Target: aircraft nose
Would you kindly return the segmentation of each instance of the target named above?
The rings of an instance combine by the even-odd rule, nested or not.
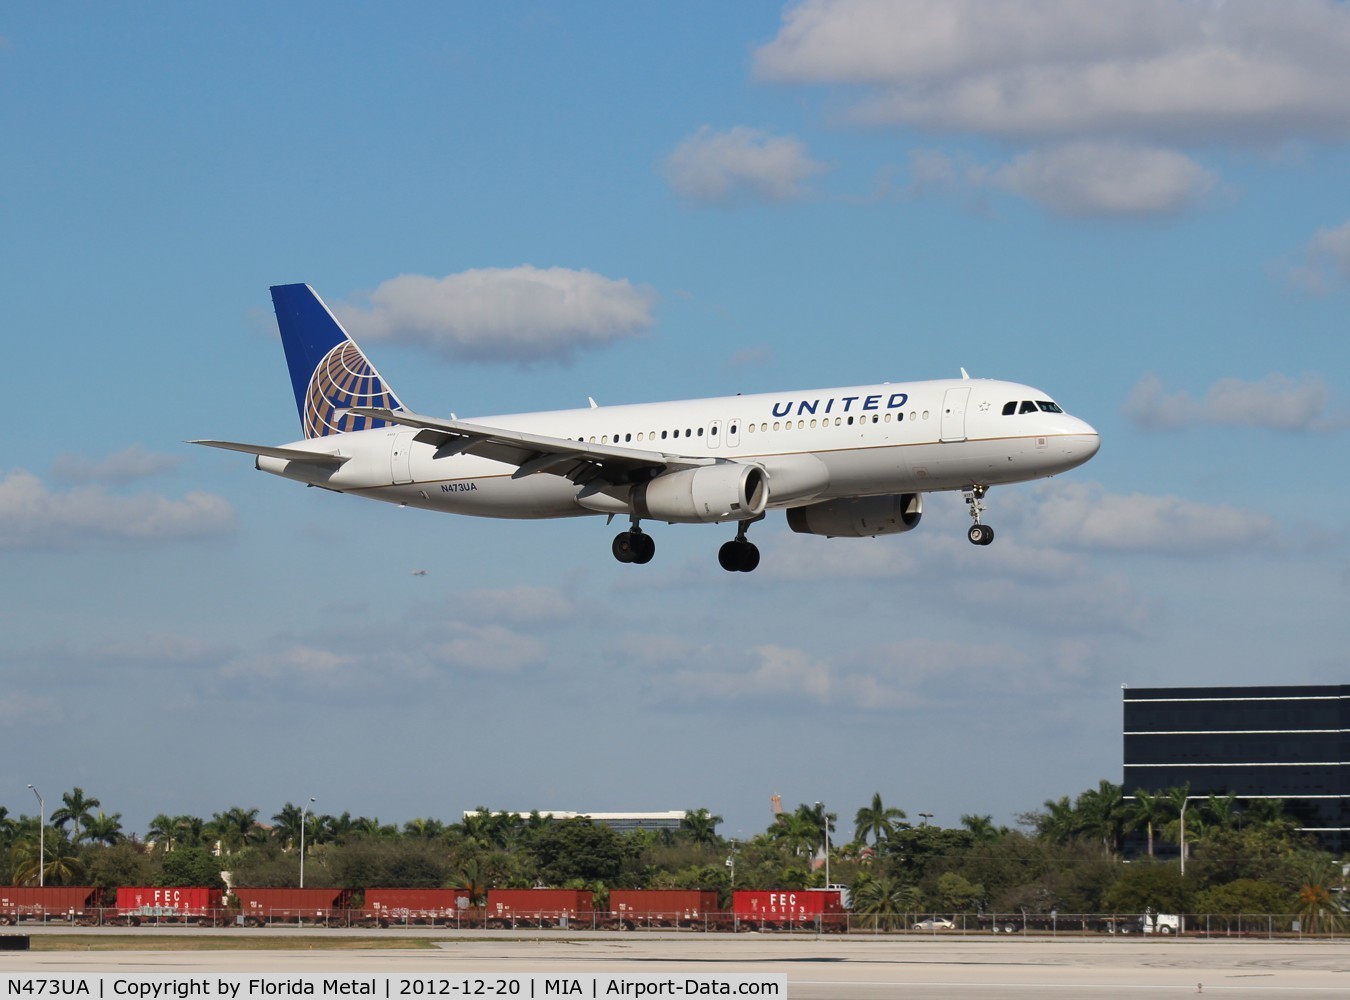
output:
[[[1100,447],[1100,435],[1091,425],[1081,419],[1075,418],[1077,425],[1074,429],[1072,436],[1074,442],[1073,449],[1080,463],[1090,460],[1098,451]]]

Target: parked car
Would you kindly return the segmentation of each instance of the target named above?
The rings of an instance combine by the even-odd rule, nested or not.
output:
[[[921,931],[954,930],[956,926],[952,920],[934,917],[917,922],[913,925],[912,930]]]

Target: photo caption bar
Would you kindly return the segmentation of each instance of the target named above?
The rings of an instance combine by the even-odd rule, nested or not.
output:
[[[149,973],[39,976],[23,973],[6,975],[3,998],[84,997],[93,1000],[189,1000],[200,997],[224,1000],[257,1000],[294,997],[337,998],[369,997],[385,1000],[442,997],[507,997],[533,1000],[551,997],[605,998],[736,997],[787,998],[787,975],[709,974],[673,975],[626,975],[604,974],[556,975],[541,974],[405,975],[364,975],[206,974],[184,975]]]

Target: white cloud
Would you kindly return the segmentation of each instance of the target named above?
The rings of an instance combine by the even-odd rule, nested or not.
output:
[[[1024,153],[992,174],[992,183],[1037,203],[1055,214],[1080,217],[1176,215],[1204,199],[1215,185],[1215,177],[1189,157],[1170,150],[1147,148],[1116,142],[1080,142]]]
[[[35,728],[47,727],[64,721],[64,714],[58,702],[49,696],[35,696],[19,692],[10,692],[0,697],[0,723],[7,728],[16,730],[22,727]]]
[[[151,452],[139,444],[134,444],[101,460],[68,453],[59,454],[52,463],[51,473],[54,478],[68,482],[97,482],[120,485],[159,474],[177,467],[184,459],[180,456]]]
[[[224,498],[204,492],[191,492],[176,500],[149,492],[127,496],[109,493],[100,486],[81,486],[65,491],[52,491],[35,475],[24,470],[11,470],[0,481],[0,548],[65,549],[92,542],[159,543],[217,535],[233,529],[235,521],[234,511]]]
[[[1216,176],[1186,155],[1174,151],[1114,141],[1083,141],[1035,149],[1004,163],[978,163],[966,156],[951,156],[940,150],[924,149],[911,152],[909,193],[912,197],[931,191],[950,196],[975,194],[994,188],[1024,198],[1057,215],[1082,218],[1172,217],[1202,203],[1217,186]]]
[[[811,159],[804,144],[794,136],[775,136],[754,128],[739,126],[720,132],[705,126],[681,142],[667,160],[665,171],[667,179],[676,193],[692,201],[704,203],[723,203],[743,195],[779,202],[799,199],[809,195],[808,181],[827,167]]]
[[[1289,280],[1294,286],[1315,294],[1326,294],[1337,286],[1350,282],[1350,220],[1340,225],[1319,230],[1305,248],[1303,263],[1289,270]]]
[[[451,637],[428,647],[426,652],[429,659],[436,664],[462,670],[489,673],[511,673],[542,664],[546,660],[547,647],[540,640],[514,632],[500,625],[479,625],[460,623],[451,623],[445,626]]]
[[[1350,31],[1350,10],[1330,0],[1191,2],[1187,0],[1135,0],[1131,3],[1086,4],[1071,0],[946,0],[811,0],[788,9],[778,36],[755,53],[758,77],[779,82],[862,85],[867,94],[854,110],[861,120],[945,131],[1034,140],[1089,135],[1164,141],[1270,142],[1297,137],[1340,139],[1350,133]]]
[[[1345,421],[1333,418],[1329,412],[1329,392],[1322,378],[1310,375],[1298,380],[1272,373],[1257,383],[1226,378],[1211,385],[1200,400],[1183,391],[1167,394],[1156,374],[1148,373],[1136,384],[1124,408],[1125,415],[1138,426],[1151,430],[1172,429],[1200,425],[1236,427],[1261,427],[1286,431],[1321,431],[1344,426]]]
[[[1270,514],[1223,505],[1204,504],[1174,496],[1120,495],[1109,494],[1097,484],[1057,484],[1039,489],[1033,531],[1037,538],[1053,545],[1089,550],[1176,556],[1239,552],[1274,541],[1276,537],[1276,522]]]
[[[553,622],[566,620],[577,612],[573,599],[557,588],[537,585],[520,584],[506,588],[474,591],[457,598],[454,603],[456,609],[466,612],[477,620],[496,620],[516,623],[527,622]]]
[[[360,305],[337,305],[333,311],[357,339],[386,340],[429,348],[455,360],[528,364],[541,361],[567,361],[578,351],[595,348],[638,335],[651,325],[655,294],[649,289],[587,271],[556,267],[477,268],[442,278],[406,274],[381,283]]]

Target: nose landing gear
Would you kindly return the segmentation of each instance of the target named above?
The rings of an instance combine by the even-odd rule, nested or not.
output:
[[[985,510],[983,500],[987,492],[987,486],[975,484],[963,489],[963,495],[969,507],[969,512],[973,522],[967,533],[968,540],[973,544],[980,545],[988,545],[993,541],[994,535],[993,528],[981,522],[981,516]]]

